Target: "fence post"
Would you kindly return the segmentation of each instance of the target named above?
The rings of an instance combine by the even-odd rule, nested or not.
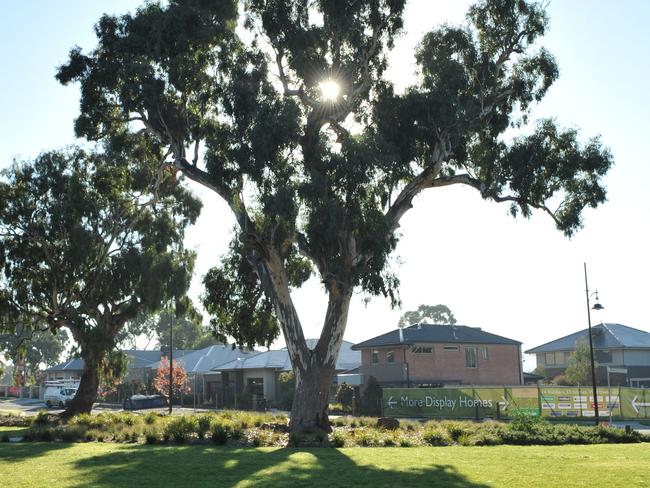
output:
[[[619,416],[621,420],[623,418],[622,407],[621,388],[621,386],[619,382],[618,389],[618,394],[619,412]]]

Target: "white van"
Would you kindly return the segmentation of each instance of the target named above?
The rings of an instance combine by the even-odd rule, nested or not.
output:
[[[55,406],[62,408],[64,408],[71,399],[75,396],[77,389],[75,388],[64,386],[48,386],[45,391],[43,399],[48,408]]]

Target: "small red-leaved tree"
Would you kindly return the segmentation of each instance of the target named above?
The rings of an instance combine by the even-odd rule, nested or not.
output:
[[[188,376],[183,364],[173,360],[172,382],[173,394],[178,395],[187,393],[191,390],[188,385]],[[169,360],[165,355],[161,360],[154,382],[154,387],[162,396],[168,396],[170,387],[170,377],[169,373],[170,365]]]

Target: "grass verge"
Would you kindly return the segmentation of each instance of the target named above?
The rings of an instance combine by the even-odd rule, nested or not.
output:
[[[0,486],[13,488],[38,486],[69,487],[173,486],[177,488],[210,486],[231,487],[261,487],[270,488],[291,486],[328,487],[441,487],[472,488],[495,487],[562,487],[571,486],[644,487],[650,485],[650,449],[645,445],[542,446],[448,447],[439,448],[299,449],[277,448],[237,449],[199,445],[173,446],[150,446],[92,443],[76,444],[54,443],[29,443],[13,445],[0,445]]]

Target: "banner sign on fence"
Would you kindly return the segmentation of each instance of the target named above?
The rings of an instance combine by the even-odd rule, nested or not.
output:
[[[591,387],[459,387],[455,388],[383,388],[383,414],[390,417],[450,418],[509,418],[516,412],[524,412],[528,414],[546,417],[566,417],[573,418],[594,417],[596,403],[599,410],[599,416],[619,418],[650,418],[650,390],[622,387],[608,388],[599,386],[595,399]]]
[[[515,410],[522,409],[533,414],[539,414],[536,388],[470,388],[461,388],[403,389],[397,388],[383,388],[384,415],[395,417],[452,418],[497,418]]]

